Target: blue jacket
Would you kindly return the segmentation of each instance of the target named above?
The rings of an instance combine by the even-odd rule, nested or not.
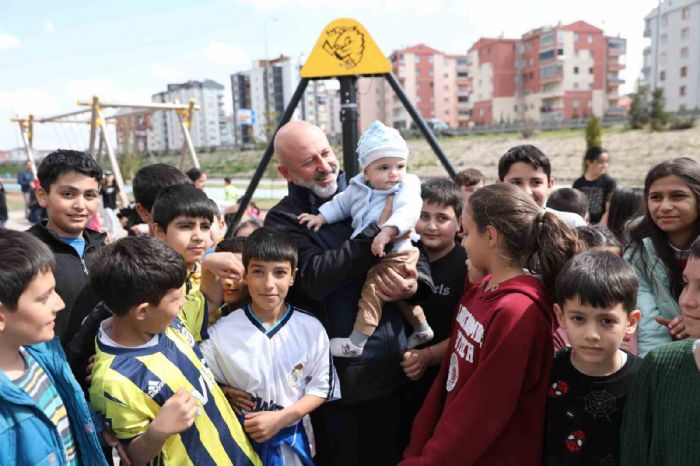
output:
[[[36,405],[33,399],[0,372],[0,465],[33,466],[46,465],[59,466],[67,464],[61,438],[54,424]],[[72,432],[81,465],[100,466],[107,465],[98,440],[87,403],[81,390],[73,376],[66,361],[59,342],[56,338],[50,342],[24,347],[27,351],[38,363],[46,373],[63,401],[68,414]]]
[[[17,181],[21,188],[21,192],[29,192],[32,186],[32,182],[34,181],[34,174],[30,171],[21,170],[18,173]]]
[[[649,237],[643,239],[645,258],[649,273],[645,273],[644,265],[641,255],[641,251],[634,247],[629,248],[625,253],[625,258],[634,266],[640,284],[637,296],[637,307],[641,312],[641,318],[638,329],[638,344],[639,354],[642,358],[652,349],[663,344],[670,343],[672,339],[668,328],[655,321],[656,317],[662,317],[668,319],[673,319],[680,314],[680,307],[670,290],[670,281],[665,264],[660,260],[651,240]]]

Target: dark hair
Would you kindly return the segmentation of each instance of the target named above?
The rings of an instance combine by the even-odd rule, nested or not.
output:
[[[551,175],[551,164],[549,159],[540,149],[533,145],[520,145],[510,148],[500,159],[498,165],[498,172],[499,180],[503,182],[512,165],[519,162],[525,163],[536,169],[541,168],[546,175],[548,182]]]
[[[477,169],[473,168],[468,168],[456,174],[454,180],[457,185],[461,187],[470,187],[485,181],[485,177],[482,172]]]
[[[577,253],[579,249],[577,237],[574,231],[555,214],[542,209],[524,190],[507,183],[497,183],[480,189],[470,196],[468,203],[470,213],[477,227],[483,232],[489,224],[501,233],[507,253],[520,264],[541,273],[545,287],[551,293],[558,272],[570,257]]]
[[[626,243],[626,229],[629,222],[644,213],[644,194],[642,188],[618,188],[611,194],[607,224],[608,228],[621,242]]]
[[[260,219],[256,218],[251,218],[237,225],[233,232],[234,238],[238,233],[239,231],[247,227],[252,227],[256,230],[262,227],[264,223]]]
[[[198,218],[205,218],[212,222],[216,214],[213,206],[210,200],[203,191],[196,188],[190,184],[180,185],[170,186],[160,191],[153,205],[152,216],[153,223],[158,224],[161,229],[166,232],[169,225],[175,218],[182,215],[184,216]]]
[[[220,252],[243,253],[247,239],[247,237],[231,237],[223,240],[219,242],[216,246],[215,251]]]
[[[166,293],[173,289],[181,288],[187,278],[187,271],[183,258],[164,242],[145,236],[130,236],[109,245],[99,252],[90,271],[90,281],[93,288],[109,309],[116,315],[123,315],[135,306],[146,302],[152,305],[157,305]]]
[[[587,171],[588,162],[596,162],[602,154],[607,153],[607,150],[599,146],[595,146],[588,148],[584,156],[583,163],[583,174],[585,175],[586,169]]]
[[[461,214],[463,202],[463,195],[456,183],[447,178],[431,178],[421,184],[421,198],[426,202],[453,208],[458,219]]]
[[[618,238],[608,229],[599,225],[588,225],[584,226],[580,226],[576,228],[579,240],[586,250],[594,248],[616,247],[622,250],[622,245]]]
[[[76,172],[97,180],[98,185],[101,182],[103,175],[102,169],[90,154],[80,151],[60,149],[51,153],[44,158],[38,168],[37,174],[41,187],[48,193],[51,185],[62,175],[71,172]]]
[[[650,238],[657,255],[665,267],[669,277],[671,293],[677,300],[682,289],[682,273],[666,235],[653,221],[648,206],[648,199],[651,186],[658,179],[669,176],[677,176],[683,180],[695,197],[698,214],[691,238],[697,237],[700,233],[700,164],[686,156],[665,161],[658,164],[649,171],[645,180],[644,191],[644,218],[630,230],[630,241],[629,248],[632,254],[639,253],[645,275],[650,278],[653,265],[649,263],[649,258],[643,243],[644,238]]]
[[[700,237],[699,237],[691,244],[690,251],[690,255],[695,259],[700,259]]]
[[[54,255],[45,243],[29,233],[4,229],[0,229],[0,273],[0,302],[7,310],[15,310],[19,299],[39,272],[53,271],[55,267]]]
[[[230,177],[224,177],[224,182],[230,184],[231,182],[232,181]]]
[[[198,168],[192,168],[186,172],[186,174],[193,184],[195,182],[202,176],[203,172]]]
[[[577,189],[565,187],[556,190],[551,193],[547,200],[546,206],[552,209],[565,212],[573,212],[585,218],[588,211],[589,200],[585,193]]]
[[[635,310],[639,282],[634,269],[625,259],[606,251],[586,251],[572,258],[561,270],[556,281],[554,301],[561,306],[568,300],[578,297],[581,304],[599,308],[611,308],[622,303],[624,310],[628,313]]]
[[[296,267],[298,258],[296,246],[290,241],[288,235],[279,232],[264,228],[256,229],[247,239],[243,253],[243,263],[246,268],[248,267],[250,260],[270,261],[289,262],[293,271]]]
[[[170,186],[186,184],[190,184],[189,178],[174,166],[159,163],[145,166],[138,171],[134,177],[133,182],[133,192],[135,201],[143,206],[146,210],[151,211],[155,200],[159,192],[163,189]]]

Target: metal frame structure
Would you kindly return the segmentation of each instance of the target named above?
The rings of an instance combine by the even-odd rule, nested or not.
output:
[[[99,131],[99,144],[96,155],[99,156],[104,148],[110,161],[111,166],[123,205],[128,205],[128,200],[124,187],[124,182],[115,153],[107,133],[107,123],[111,123],[118,119],[158,111],[176,111],[184,137],[183,149],[180,161],[180,169],[184,170],[188,154],[195,168],[199,168],[200,164],[189,131],[195,111],[201,109],[192,98],[188,104],[172,103],[160,103],[130,104],[111,102],[101,102],[98,96],[93,96],[91,101],[78,101],[77,105],[87,107],[79,110],[41,118],[36,118],[33,114],[29,114],[27,118],[14,118],[10,120],[19,124],[27,158],[31,163],[33,172],[36,178],[36,166],[33,155],[33,131],[35,123],[67,123],[90,124],[89,146],[88,152],[94,155],[97,136]],[[132,109],[135,111],[104,117],[103,110],[120,108]],[[71,120],[66,118],[90,113],[90,119],[82,121]]]

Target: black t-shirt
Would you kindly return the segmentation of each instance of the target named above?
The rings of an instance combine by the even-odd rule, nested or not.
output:
[[[625,401],[642,362],[641,358],[627,353],[627,360],[621,369],[611,375],[598,377],[584,375],[574,368],[571,362],[571,348],[564,348],[555,355],[548,392],[546,429],[543,465],[616,465],[620,463],[620,432]]]
[[[595,180],[591,181],[586,180],[583,176],[576,180],[573,184],[573,188],[582,191],[587,195],[589,202],[589,221],[593,224],[598,224],[605,212],[605,203],[608,198],[616,188],[616,181],[606,174],[604,174]]]
[[[116,209],[116,200],[119,190],[116,184],[109,186],[102,186],[100,191],[102,195],[103,205],[104,208]]]

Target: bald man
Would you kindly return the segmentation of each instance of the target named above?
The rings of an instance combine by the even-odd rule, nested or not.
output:
[[[311,231],[299,223],[297,216],[306,211],[317,215],[319,206],[347,187],[345,175],[339,171],[339,162],[322,130],[308,122],[294,121],[282,126],[275,138],[274,145],[281,175],[288,181],[288,195],[268,212],[264,226],[285,232],[298,247],[299,259],[297,280],[288,297],[289,302],[310,312],[320,319],[331,338],[347,336],[351,333],[357,312],[357,304],[367,272],[378,260],[371,252],[372,238],[380,229],[371,227],[356,239],[349,239],[353,231],[351,219],[323,226],[318,232]],[[318,449],[314,460],[318,466],[332,465],[365,466],[370,465],[393,466],[400,460],[403,447],[399,426],[402,407],[402,391],[408,382],[400,366],[406,339],[402,317],[392,302],[401,299],[417,300],[432,292],[429,263],[423,258],[416,269],[406,268],[407,279],[387,268],[381,275],[377,294],[387,303],[378,327],[367,343],[361,357],[352,359],[335,358],[334,362],[341,382],[341,400],[324,405],[311,415]]]

